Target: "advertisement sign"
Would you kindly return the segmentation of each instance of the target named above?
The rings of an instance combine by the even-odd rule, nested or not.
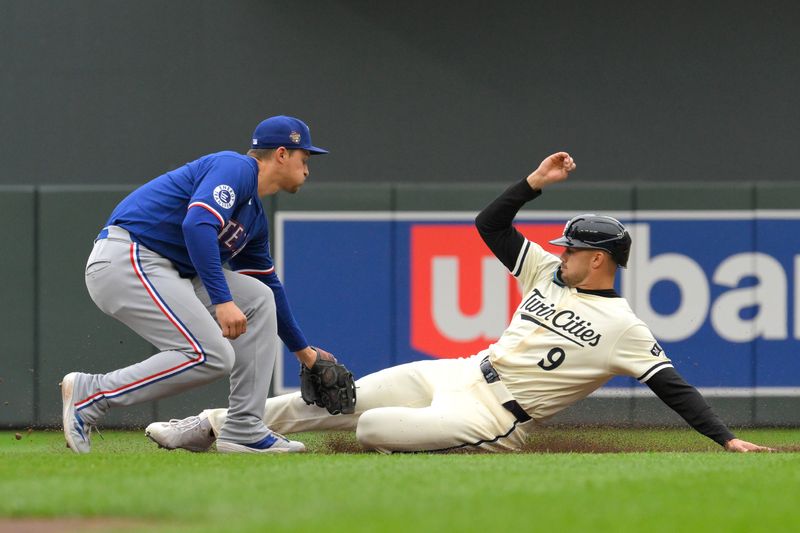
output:
[[[474,213],[304,212],[278,212],[275,220],[277,265],[298,320],[309,341],[340,355],[358,377],[389,366],[427,358],[463,357],[478,353],[501,335],[521,298],[518,283],[483,243],[474,227]],[[795,395],[800,389],[800,237],[800,214],[793,212],[642,212],[614,213],[628,227],[634,241],[628,269],[620,269],[616,288],[651,329],[686,380],[704,390],[735,396],[759,392]],[[545,243],[560,235],[565,221],[575,213],[540,212],[518,216],[515,225],[526,237],[558,256],[561,249]],[[275,384],[280,392],[298,387],[297,363],[292,354],[285,353]],[[614,378],[604,389],[611,394],[635,385],[630,378]]]

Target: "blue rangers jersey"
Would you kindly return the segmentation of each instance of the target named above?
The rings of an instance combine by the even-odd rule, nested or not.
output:
[[[256,277],[271,287],[275,296],[278,318],[278,334],[290,350],[297,351],[309,346],[292,314],[282,285],[275,271],[269,248],[268,224],[258,193],[258,166],[255,158],[230,151],[223,151],[202,157],[152,180],[130,194],[113,211],[106,225],[115,225],[126,229],[135,241],[170,260],[183,277],[199,276],[208,292],[214,305],[232,300],[222,269],[223,264],[228,263],[232,270]]]

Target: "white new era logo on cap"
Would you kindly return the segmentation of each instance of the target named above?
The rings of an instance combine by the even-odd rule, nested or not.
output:
[[[258,139],[254,138],[252,140],[252,144],[256,144],[258,143]]]

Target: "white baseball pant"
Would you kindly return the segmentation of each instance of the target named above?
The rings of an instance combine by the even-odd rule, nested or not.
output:
[[[349,415],[330,415],[325,409],[304,403],[299,392],[269,398],[266,402],[263,421],[267,426],[281,433],[328,430],[356,431],[358,442],[366,448],[383,452],[447,451],[452,449],[476,447],[494,451],[515,450],[522,446],[531,422],[521,423],[501,405],[512,397],[500,382],[488,384],[479,368],[482,355],[467,358],[420,361],[389,368],[366,376],[356,381],[357,399],[355,414]],[[226,418],[227,409],[206,410],[215,433],[219,432]]]

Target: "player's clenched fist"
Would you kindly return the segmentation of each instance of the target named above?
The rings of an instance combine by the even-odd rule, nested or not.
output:
[[[571,171],[575,170],[576,166],[574,159],[566,152],[559,152],[546,157],[536,170],[527,177],[528,184],[534,189],[542,189],[550,184],[562,181],[566,179]]]
[[[235,339],[246,332],[247,320],[245,316],[232,300],[231,301],[216,305],[216,317],[222,331],[223,336],[231,340]]]

